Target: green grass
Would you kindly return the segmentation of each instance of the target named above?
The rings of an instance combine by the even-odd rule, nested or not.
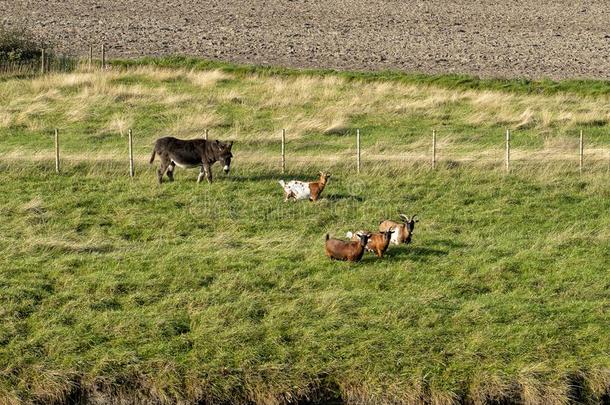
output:
[[[215,72],[131,67],[101,75],[82,72],[0,82],[0,127],[2,189],[0,209],[0,403],[72,401],[83,395],[99,400],[275,403],[334,398],[349,402],[457,403],[501,401],[535,403],[600,402],[610,394],[610,278],[610,186],[604,152],[608,149],[608,95],[552,92],[537,95],[399,82],[308,73],[270,74],[269,69]],[[146,164],[153,138],[166,134],[193,136],[210,127],[213,137],[236,140],[232,175],[224,178],[217,166],[213,185],[195,183],[196,172],[177,169],[176,182],[157,185],[153,167]],[[391,247],[384,261],[367,254],[360,264],[333,262],[324,257],[324,233],[339,236],[357,229],[375,229],[379,221],[403,213],[420,215],[412,245]],[[278,178],[312,179],[323,168],[334,173],[319,203],[283,203]],[[511,175],[502,173],[503,130],[514,128],[515,161]],[[585,173],[579,176],[574,144],[578,129],[585,129],[589,151]],[[136,178],[127,177],[125,130],[131,126],[136,137]],[[439,170],[429,171],[429,134],[436,127],[442,137]],[[288,127],[288,174],[279,174],[278,130]],[[354,128],[363,130],[363,174],[353,174]],[[52,128],[61,128],[62,174],[53,173]],[[555,152],[553,159],[539,151]]]

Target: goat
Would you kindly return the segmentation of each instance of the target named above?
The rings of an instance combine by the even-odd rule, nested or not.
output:
[[[329,258],[337,260],[345,260],[353,262],[357,262],[361,260],[367,243],[370,236],[368,233],[357,233],[358,241],[345,241],[333,238],[331,238],[326,233],[325,252]]]
[[[392,229],[396,231],[391,238],[391,242],[396,245],[403,243],[407,244],[411,242],[413,231],[414,231],[415,223],[419,221],[414,218],[418,215],[414,215],[410,218],[403,214],[399,215],[403,222],[401,223],[389,220],[385,220],[380,223],[379,227],[379,231],[382,232]]]
[[[389,229],[383,232],[371,233],[369,239],[365,248],[367,251],[375,253],[381,259],[388,248],[392,235],[396,232],[392,229]],[[358,233],[347,232],[346,236],[353,241],[358,241]],[[360,231],[361,234],[363,231]]]
[[[286,183],[283,179],[279,181],[280,186],[284,189],[285,198],[285,202],[291,198],[295,200],[301,200],[308,199],[314,202],[318,200],[328,181],[331,175],[330,173],[319,172],[319,180],[316,182],[304,182],[296,180],[293,180]]]

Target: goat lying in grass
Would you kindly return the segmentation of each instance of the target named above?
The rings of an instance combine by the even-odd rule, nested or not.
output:
[[[410,218],[403,214],[398,215],[403,221],[402,223],[389,220],[385,220],[380,223],[379,228],[379,232],[384,232],[388,230],[395,230],[395,234],[392,234],[391,242],[396,245],[403,243],[407,244],[411,242],[413,232],[415,225],[419,220],[415,220],[416,215],[414,215]]]
[[[375,253],[381,259],[388,248],[392,236],[395,232],[392,228],[383,232],[371,233],[369,239],[365,248],[367,251]],[[361,231],[357,233],[347,232],[346,236],[353,241],[359,241],[358,233],[364,233]]]
[[[339,260],[345,260],[355,262],[360,261],[363,255],[367,243],[370,236],[368,233],[357,233],[358,241],[345,241],[333,238],[330,238],[328,234],[326,234],[325,250],[327,256],[332,259]]]
[[[300,200],[308,199],[312,201],[317,201],[325,187],[331,175],[330,173],[319,172],[319,180],[316,182],[304,182],[296,180],[293,180],[286,183],[282,180],[278,181],[280,185],[284,190],[285,197],[284,202],[288,201],[289,199]]]

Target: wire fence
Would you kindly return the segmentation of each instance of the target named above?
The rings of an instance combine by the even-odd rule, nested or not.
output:
[[[316,165],[343,165],[357,174],[376,171],[379,164],[394,163],[436,170],[442,167],[448,168],[470,165],[481,165],[507,173],[522,168],[527,168],[530,162],[563,163],[565,167],[580,173],[591,172],[610,172],[610,149],[597,144],[587,148],[585,133],[581,130],[574,138],[565,143],[559,148],[534,149],[530,148],[514,148],[515,134],[509,130],[505,131],[504,142],[495,149],[482,149],[477,152],[461,151],[450,143],[441,147],[443,138],[437,129],[430,131],[429,148],[420,143],[415,147],[390,154],[378,153],[367,154],[362,141],[367,135],[358,128],[353,131],[353,135],[346,135],[345,150],[339,153],[324,154],[322,149],[315,150],[305,148],[297,141],[292,142],[298,146],[292,151],[291,142],[287,141],[287,129],[278,130],[275,155],[272,150],[262,151],[244,145],[239,152],[235,152],[235,161],[254,167],[260,167],[263,162],[268,163],[263,167],[274,168],[282,174],[289,172],[291,168],[311,167]],[[53,143],[49,142],[49,149],[37,155],[26,155],[23,160],[54,160],[56,173],[62,173],[63,160],[80,162],[111,161],[125,167],[125,173],[134,178],[139,168],[147,167],[150,154],[145,152],[153,150],[150,136],[144,136],[138,141],[138,134],[130,128],[121,139],[124,144],[124,152],[119,152],[115,145],[106,152],[91,153],[91,151],[80,153],[75,150],[75,145],[80,144],[72,139],[72,144],[66,157],[62,149],[62,132],[56,128],[53,132]],[[209,131],[205,129],[202,138],[209,140]],[[5,158],[19,158],[4,154]],[[141,152],[135,156],[135,149]],[[317,154],[307,154],[308,150]]]
[[[107,48],[106,44],[102,44],[99,48],[99,53],[94,52],[95,47],[90,44],[88,54],[84,57],[60,53],[50,49],[44,48],[40,49],[37,57],[31,58],[24,60],[19,59],[13,60],[9,58],[0,58],[0,77],[25,76],[43,75],[49,73],[60,73],[71,72],[80,66],[84,65],[90,69],[99,68],[104,69],[108,67],[107,60]]]
[[[22,61],[23,60],[0,60],[0,77],[23,76],[32,76],[42,74],[51,73],[70,72],[75,70],[80,63],[78,59],[68,55],[53,53],[48,53],[44,50],[40,50],[40,58]]]

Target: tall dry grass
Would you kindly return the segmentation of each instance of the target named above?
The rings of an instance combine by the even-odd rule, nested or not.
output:
[[[253,74],[241,80],[240,84],[229,85],[233,75],[218,70],[202,71],[140,67],[132,69],[89,72],[84,69],[69,74],[49,74],[29,80],[9,80],[0,84],[4,97],[0,104],[0,128],[25,125],[32,131],[40,130],[45,123],[45,117],[54,116],[57,123],[63,120],[73,123],[95,119],[96,114],[111,114],[99,130],[124,132],[126,125],[136,125],[140,118],[128,112],[136,107],[146,111],[146,106],[157,105],[164,109],[165,119],[174,120],[168,128],[183,134],[190,130],[199,131],[202,127],[223,128],[239,121],[248,128],[248,136],[259,138],[269,136],[268,126],[288,128],[288,137],[299,138],[310,133],[343,135],[358,117],[376,117],[387,120],[411,116],[442,122],[449,121],[482,128],[501,126],[539,131],[545,133],[560,129],[564,131],[583,126],[605,127],[610,123],[610,96],[586,97],[568,93],[552,95],[514,94],[500,91],[451,90],[427,85],[404,84],[397,82],[370,82],[352,81],[336,76],[319,77],[309,76],[265,76]],[[248,117],[256,112],[268,112],[272,122],[261,125]]]

